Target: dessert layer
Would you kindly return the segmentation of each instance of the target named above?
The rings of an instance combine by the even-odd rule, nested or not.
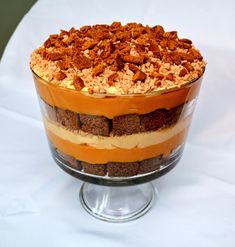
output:
[[[193,45],[191,40],[183,38],[179,38],[176,31],[165,32],[162,26],[157,25],[153,27],[145,26],[135,23],[129,23],[123,27],[120,22],[115,22],[110,25],[105,25],[85,26],[77,30],[73,28],[68,31],[62,30],[60,34],[51,35],[43,45],[32,53],[30,65],[32,69],[37,75],[45,80],[58,86],[75,90],[87,92],[91,94],[95,93],[112,94],[144,94],[148,92],[178,87],[198,78],[202,75],[206,64],[203,59],[200,53]]]
[[[39,95],[46,102],[50,105],[63,109],[67,109],[71,111],[86,114],[104,116],[111,119],[117,116],[128,114],[145,114],[161,108],[168,109],[178,106],[195,98],[199,91],[202,79],[201,78],[186,87],[165,93],[159,94],[153,94],[129,96],[114,96],[102,95],[98,96],[92,95],[86,95],[77,91],[59,87],[55,85],[46,82],[34,75],[35,84]]]
[[[131,162],[140,161],[160,155],[167,156],[173,149],[182,144],[183,144],[188,131],[188,126],[184,129],[167,140],[158,144],[149,146],[144,148],[135,147],[131,149],[116,148],[114,149],[98,149],[94,147],[82,144],[77,144],[70,141],[62,138],[56,135],[52,132],[46,128],[48,138],[53,145],[64,153],[69,155],[79,160],[93,164],[104,164],[110,162]]]
[[[46,129],[55,135],[60,138],[68,141],[71,143],[82,145],[87,145],[93,147],[97,149],[113,149],[117,148],[124,149],[143,148],[159,144],[165,142],[170,139],[177,134],[181,132],[190,125],[191,119],[191,115],[181,120],[173,126],[166,129],[161,130],[142,133],[138,133],[130,135],[118,136],[111,136],[107,137],[103,136],[98,136],[86,133],[80,130],[78,131],[71,131],[62,127],[62,126],[53,122],[48,119],[44,118],[44,121]]]
[[[64,153],[60,150],[50,145],[53,154],[58,160],[58,158],[67,165],[68,165],[74,169],[81,171],[83,173],[87,173],[96,175],[100,176],[121,177],[128,177],[151,172],[161,169],[165,167],[174,163],[174,161],[178,160],[181,155],[183,149],[182,145],[171,151],[171,152],[168,156],[164,157],[161,155],[148,159],[138,162],[110,162],[106,164],[92,164],[78,160],[77,160],[71,156]]]
[[[183,105],[178,106],[168,110],[164,109],[159,109],[154,111],[147,114],[140,115],[134,114],[123,115],[112,118],[114,119],[109,119],[103,116],[92,115],[82,114],[77,113],[67,110],[63,110],[59,108],[53,107],[42,101],[40,102],[41,104],[43,115],[48,119],[65,128],[69,130],[76,131],[80,130],[86,133],[99,136],[118,136],[129,135],[137,133],[161,130],[168,128],[172,126],[177,123],[180,119],[184,118],[192,113],[194,109],[195,99]]]

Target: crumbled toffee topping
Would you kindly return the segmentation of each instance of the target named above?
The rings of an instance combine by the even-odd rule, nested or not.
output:
[[[191,40],[185,38],[181,39],[178,36],[176,31],[165,32],[162,26],[158,25],[151,27],[135,23],[129,23],[123,26],[118,22],[114,22],[110,25],[104,25],[84,26],[77,30],[73,27],[68,31],[61,30],[60,34],[53,34],[45,41],[43,45],[32,53],[30,65],[33,71],[45,80],[63,87],[86,91],[91,94],[96,93],[108,93],[123,94],[144,93],[156,90],[160,90],[182,85],[201,76],[204,70],[206,64],[198,50],[193,45]]]

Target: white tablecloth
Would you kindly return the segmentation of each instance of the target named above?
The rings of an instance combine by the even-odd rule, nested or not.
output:
[[[235,246],[235,109],[235,72],[234,68],[235,50],[234,14],[235,6],[232,1],[153,1],[129,1],[87,0],[83,1],[69,0],[47,1],[38,1],[19,24],[6,49],[0,65],[0,158],[0,246],[6,247],[11,246],[94,246],[99,247],[110,246],[114,247],[125,246],[141,247],[146,246],[205,247],[222,247]],[[136,21],[151,25],[162,24],[166,30],[178,30],[181,37],[190,37],[200,49],[208,63],[207,69],[183,158],[173,171],[154,182],[160,193],[158,200],[150,212],[138,220],[122,224],[107,223],[94,219],[83,210],[78,200],[78,194],[81,182],[63,172],[53,161],[50,155],[42,123],[32,77],[28,66],[30,52],[41,44],[49,34],[57,32],[61,29],[68,29],[73,26],[78,27],[85,24],[110,23],[114,20],[120,20],[124,23]]]

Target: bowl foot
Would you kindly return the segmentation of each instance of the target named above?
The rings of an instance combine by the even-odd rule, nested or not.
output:
[[[144,184],[125,187],[120,186],[120,187],[101,186],[88,183],[83,183],[80,190],[80,201],[83,207],[88,213],[97,218],[109,222],[125,222],[133,220],[138,218],[148,212],[152,205],[156,196],[157,192],[152,183],[144,183]]]

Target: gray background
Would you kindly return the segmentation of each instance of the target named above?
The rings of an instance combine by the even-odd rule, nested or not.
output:
[[[4,49],[9,39],[17,26],[17,25],[22,18],[28,11],[36,1],[37,0],[0,0],[0,52],[0,59],[1,59]]]

